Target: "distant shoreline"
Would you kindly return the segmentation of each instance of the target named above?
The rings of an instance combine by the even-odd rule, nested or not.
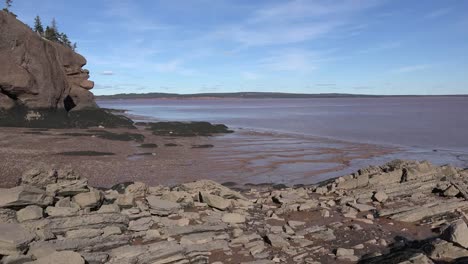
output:
[[[225,98],[244,99],[301,99],[314,98],[318,99],[323,98],[389,98],[428,97],[432,98],[441,97],[468,97],[468,94],[448,95],[377,95],[355,94],[326,93],[320,94],[309,94],[287,93],[259,92],[239,92],[237,93],[209,93],[187,94],[157,93],[147,93],[137,94],[135,93],[125,94],[105,95],[95,96],[97,100],[122,99],[221,99]]]

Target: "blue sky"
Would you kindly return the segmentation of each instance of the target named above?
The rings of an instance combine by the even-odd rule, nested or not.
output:
[[[96,83],[93,93],[98,94],[161,92],[188,93],[247,91],[266,91],[308,93],[410,94],[468,94],[468,0],[429,0],[419,1],[397,0],[229,0],[137,0],[84,0],[76,1],[54,0],[15,0],[12,9],[22,21],[32,25],[34,16],[40,15],[45,25],[55,16],[60,30],[67,33],[71,40],[78,42],[78,52],[87,58],[92,80]]]

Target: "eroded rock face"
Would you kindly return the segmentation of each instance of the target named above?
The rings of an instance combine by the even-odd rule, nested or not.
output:
[[[88,81],[89,72],[81,68],[86,64],[85,58],[65,46],[44,39],[35,33],[27,26],[10,14],[0,10],[0,62],[0,105],[0,109],[7,110],[17,107],[26,107],[30,109],[66,109],[64,110],[91,108],[97,107],[93,97],[89,90],[93,88],[94,82]]]

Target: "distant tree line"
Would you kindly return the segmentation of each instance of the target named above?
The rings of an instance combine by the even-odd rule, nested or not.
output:
[[[56,20],[52,18],[51,24],[50,26],[46,26],[46,28],[43,27],[41,20],[39,16],[36,16],[34,22],[34,26],[33,30],[42,37],[54,42],[56,42],[75,50],[77,46],[76,44],[71,42],[66,34],[62,32],[59,32]]]

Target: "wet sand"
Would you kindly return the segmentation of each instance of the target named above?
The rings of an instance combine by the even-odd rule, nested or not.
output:
[[[362,144],[319,138],[303,137],[239,130],[232,134],[209,137],[163,137],[153,135],[142,126],[136,130],[128,129],[99,129],[115,133],[131,133],[142,134],[145,138],[143,142],[110,140],[98,137],[98,132],[80,129],[56,129],[44,130],[21,128],[0,128],[0,167],[3,177],[0,183],[0,187],[11,187],[16,183],[26,169],[35,167],[39,163],[55,164],[60,167],[70,165],[90,180],[90,185],[108,187],[118,182],[135,181],[142,181],[152,185],[162,184],[169,185],[206,178],[221,182],[235,182],[238,186],[250,183],[257,184],[265,183],[293,185],[313,183],[324,179],[343,174],[345,170],[351,169],[353,162],[361,159],[365,160],[392,153],[395,149],[368,144]],[[157,144],[156,148],[151,146],[141,147],[140,144]]]

